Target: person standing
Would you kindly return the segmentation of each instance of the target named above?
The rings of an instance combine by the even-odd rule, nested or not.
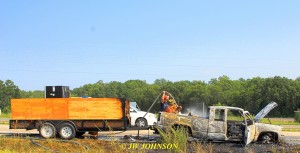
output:
[[[167,92],[165,91],[164,90],[161,98],[161,110],[159,111],[164,111],[168,108],[168,104],[169,96]]]

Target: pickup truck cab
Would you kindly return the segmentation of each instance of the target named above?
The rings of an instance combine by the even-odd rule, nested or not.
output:
[[[278,141],[281,136],[282,127],[278,126],[269,124],[260,123],[261,119],[272,109],[277,106],[277,103],[271,102],[253,118],[248,111],[245,111],[241,108],[236,107],[220,106],[212,106],[208,107],[208,116],[202,117],[184,114],[177,114],[164,112],[160,112],[158,119],[157,128],[162,128],[160,129],[165,130],[169,127],[185,127],[191,136],[202,140],[219,141],[238,141],[242,142],[246,145],[252,142],[260,141],[264,143],[269,143],[273,141],[275,142]]]

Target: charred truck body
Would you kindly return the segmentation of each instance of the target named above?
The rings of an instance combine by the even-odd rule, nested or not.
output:
[[[202,117],[190,115],[181,115],[172,113],[160,112],[157,126],[165,131],[168,128],[185,127],[192,137],[198,138],[202,140],[221,141],[237,141],[244,142],[246,145],[252,142],[261,141],[265,143],[268,143],[272,141],[278,141],[281,136],[281,132],[282,128],[279,126],[268,124],[259,123],[264,116],[272,109],[278,105],[274,102],[272,102],[267,106],[253,118],[248,111],[244,111],[243,109],[235,107],[219,106],[212,106],[208,107],[208,112],[206,117]]]
[[[12,118],[10,121],[10,129],[25,129],[29,130],[34,129],[38,129],[41,136],[45,138],[50,138],[54,137],[58,134],[63,139],[71,139],[77,136],[83,135],[86,131],[90,132],[94,132],[102,130],[127,130],[127,127],[130,126],[130,104],[127,100],[120,98],[56,98],[41,98],[19,99],[11,99],[11,104]],[[55,96],[55,93],[49,95]],[[69,94],[60,94],[64,96]]]

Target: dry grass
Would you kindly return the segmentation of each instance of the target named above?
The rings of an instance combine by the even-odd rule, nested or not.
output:
[[[43,148],[32,143],[29,138],[15,137],[6,138],[4,137],[0,137],[0,153],[16,153],[47,152],[71,152],[94,153],[133,153],[137,152],[141,153],[148,152],[168,152],[193,153],[203,153],[224,152],[228,152],[241,151],[249,153],[264,151],[266,150],[264,145],[254,146],[250,146],[246,148],[240,147],[236,147],[232,148],[224,144],[215,144],[203,142],[201,143],[197,142],[187,143],[189,142],[181,142],[181,140],[168,139],[169,142],[176,143],[183,143],[177,149],[167,150],[145,150],[140,147],[136,149],[129,149],[130,143],[122,143],[118,141],[107,141],[91,139],[75,139],[69,142],[59,142],[58,143],[59,139],[35,140],[34,141],[52,150],[46,150]],[[299,146],[285,146],[285,145],[279,148],[267,146],[269,147],[268,151],[277,152],[295,152],[299,151]],[[89,147],[88,151],[84,146],[76,144],[77,143],[83,144]],[[183,135],[178,132],[175,137],[178,138],[179,135]],[[161,140],[165,142],[158,142],[161,143],[169,143],[164,140]],[[144,143],[136,143],[141,146]],[[239,149],[237,150],[231,150],[233,149]],[[259,150],[256,148],[260,148]],[[72,142],[77,142],[73,143]]]
[[[204,153],[213,153],[213,150],[211,145],[207,148],[206,146],[206,148],[200,143],[193,142],[190,144],[189,145],[188,149],[189,148],[187,152]]]
[[[116,141],[105,141],[90,139],[73,139],[72,141],[68,141],[64,142],[57,139],[50,139],[34,140],[34,142],[36,142],[45,147],[50,148],[48,149],[44,149],[43,147],[36,145],[28,138],[23,138],[19,137],[9,138],[1,137],[0,140],[0,152],[8,152],[6,153],[21,152],[27,153],[34,152],[72,152],[95,153],[114,153],[135,152],[138,150],[129,150],[120,143]],[[88,150],[84,147],[88,145]],[[82,145],[79,144],[84,144]]]
[[[181,153],[193,152],[200,153],[212,152],[212,150],[204,148],[201,143],[194,142],[190,143],[188,143],[188,139],[189,135],[186,128],[182,127],[178,127],[177,129],[169,128],[164,131],[160,129],[157,130],[159,131],[161,138],[160,138],[161,143],[170,144],[177,144],[178,146],[178,147],[171,150],[168,150],[168,152]]]
[[[198,152],[205,153],[206,151],[202,147],[202,143],[187,143],[187,135],[185,131],[179,130],[171,130],[170,132],[166,133],[165,138],[159,142],[154,142],[157,144],[170,143],[174,144],[174,143],[178,144],[178,148],[169,150],[153,149],[142,149],[143,144],[153,144],[151,143],[140,143],[136,142],[128,143],[123,143],[119,141],[114,140],[113,137],[107,141],[88,138],[84,139],[74,139],[70,141],[64,141],[57,139],[33,139],[33,141],[45,147],[50,149],[46,149],[31,142],[30,137],[0,137],[0,153],[3,152],[11,153],[12,152],[44,152],[72,152],[95,153],[127,153],[133,152],[131,153],[140,152],[138,153],[150,152]],[[137,144],[140,146],[136,149],[130,148],[130,144]],[[86,150],[85,145],[90,149]],[[79,144],[84,144],[84,145],[77,145]]]
[[[124,153],[131,152],[133,153],[138,152],[142,153],[147,152],[158,152],[191,153],[207,153],[227,151],[231,152],[230,150],[235,149],[225,144],[215,144],[208,142],[188,142],[188,135],[185,129],[180,128],[176,130],[172,129],[165,131],[160,131],[161,139],[158,143],[174,144],[178,144],[178,148],[173,149],[169,150],[153,149],[142,149],[143,143],[132,142],[140,146],[135,149],[130,148],[130,143],[124,143],[114,140],[113,137],[109,138],[110,141],[99,140],[95,139],[88,138],[84,139],[74,139],[71,141],[61,141],[58,139],[51,139],[33,140],[36,142],[50,149],[51,150],[47,150],[40,146],[36,145],[32,143],[29,137],[0,137],[0,153],[3,152],[7,153],[16,152],[24,152],[28,153],[33,152],[71,152],[94,153]],[[288,146],[286,147],[277,148],[273,148],[267,149],[275,152],[294,152],[295,150],[299,150],[299,146]],[[249,145],[248,149],[241,147],[234,147],[239,150],[237,152],[241,150],[245,152],[250,153],[257,152],[256,148],[261,148],[263,152],[265,148],[265,145],[259,146],[253,146]],[[88,146],[88,151],[85,146]]]

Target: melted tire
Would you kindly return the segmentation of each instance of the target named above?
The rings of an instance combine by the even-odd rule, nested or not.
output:
[[[268,134],[264,134],[261,139],[262,143],[265,144],[269,144],[273,142],[272,137],[272,135]]]

